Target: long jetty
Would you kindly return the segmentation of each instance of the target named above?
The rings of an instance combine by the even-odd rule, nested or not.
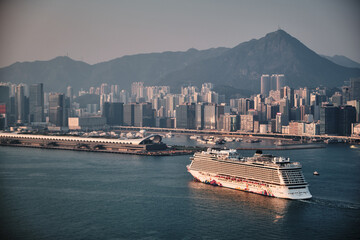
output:
[[[158,135],[151,135],[142,139],[118,140],[120,139],[92,138],[88,138],[68,136],[37,135],[24,134],[0,133],[0,145],[4,146],[38,148],[48,149],[69,150],[80,151],[126,154],[152,156],[162,156],[183,155],[192,154],[196,151],[200,150],[196,147],[169,147],[161,141],[161,137]]]

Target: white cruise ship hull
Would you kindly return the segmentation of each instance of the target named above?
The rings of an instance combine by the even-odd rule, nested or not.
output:
[[[189,173],[197,180],[204,183],[209,184],[216,186],[226,187],[229,188],[268,196],[280,198],[291,199],[298,199],[296,200],[304,199],[308,199],[312,197],[309,190],[307,185],[295,186],[287,186],[270,184],[266,184],[254,181],[243,179],[237,177],[233,177],[233,178],[214,175],[215,174],[206,173],[194,170],[190,170],[188,165],[187,169]]]

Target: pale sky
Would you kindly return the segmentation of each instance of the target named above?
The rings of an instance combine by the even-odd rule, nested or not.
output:
[[[170,51],[185,51],[192,47],[200,50],[216,47],[233,47],[242,42],[263,37],[267,33],[275,31],[280,27],[319,54],[330,55],[344,55],[360,63],[360,1],[342,0],[184,0],[98,0],[2,0],[0,4],[0,68],[16,62],[46,60],[65,55],[92,64],[131,54]]]

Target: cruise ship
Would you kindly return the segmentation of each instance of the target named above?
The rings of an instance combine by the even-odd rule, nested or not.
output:
[[[260,194],[267,196],[290,199],[308,199],[312,197],[302,172],[302,167],[300,163],[296,162],[290,162],[290,158],[278,157],[267,154],[262,154],[262,151],[258,150],[253,157],[241,157],[236,150],[214,150],[209,148],[207,151],[197,152],[191,159],[191,163],[186,167],[193,176],[198,181],[216,186],[220,186]]]

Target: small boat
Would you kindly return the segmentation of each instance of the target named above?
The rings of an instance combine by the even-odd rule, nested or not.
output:
[[[189,137],[190,139],[195,140],[199,139],[200,137],[201,136],[193,135]]]
[[[174,135],[170,132],[166,134],[165,137],[168,138],[172,138],[173,136]]]
[[[316,171],[314,171],[313,174],[314,175],[318,176],[320,174]]]

